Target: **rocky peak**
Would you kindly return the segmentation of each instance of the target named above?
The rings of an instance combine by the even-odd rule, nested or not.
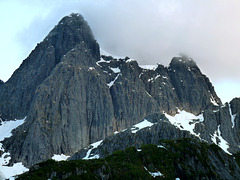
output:
[[[86,44],[86,45],[90,51],[91,50],[96,60],[100,59],[99,45],[96,41],[88,24],[80,14],[72,13],[72,14],[63,18],[58,24],[48,35],[45,39],[45,41],[47,41],[55,47],[58,53],[56,54],[64,54],[70,50],[77,44],[79,43]],[[71,43],[65,43],[69,41]]]
[[[36,46],[36,47],[30,54],[23,62],[19,68],[15,71],[10,79],[6,83],[1,85],[0,92],[0,113],[4,119],[9,119],[22,118],[27,115],[31,105],[36,89],[51,73],[54,68],[69,51],[74,49],[77,45],[81,47],[82,53],[91,54],[93,57],[95,62],[100,59],[99,46],[94,38],[91,30],[87,23],[80,14],[71,14],[70,16],[66,16],[60,21],[43,41]]]

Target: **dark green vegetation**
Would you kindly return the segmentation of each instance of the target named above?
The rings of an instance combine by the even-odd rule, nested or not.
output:
[[[108,156],[104,159],[90,160],[78,160],[62,162],[56,162],[53,160],[49,160],[38,164],[32,167],[29,172],[19,176],[19,179],[49,179],[47,178],[56,179],[154,179],[149,172],[161,172],[164,176],[157,176],[158,179],[173,179],[177,178],[184,179],[197,179],[201,178],[210,179],[233,179],[239,176],[240,169],[234,158],[221,150],[218,146],[196,141],[188,138],[184,138],[177,140],[161,140],[159,146],[155,145],[144,145],[139,149],[132,147],[114,152],[112,155]]]

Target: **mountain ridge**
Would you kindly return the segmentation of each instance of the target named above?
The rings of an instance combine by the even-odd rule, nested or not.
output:
[[[19,179],[31,179],[39,177],[47,179],[50,178],[64,179],[68,178],[87,179],[130,179],[128,178],[135,179],[235,179],[239,177],[239,159],[237,155],[233,158],[225,153],[216,145],[210,145],[204,142],[200,143],[195,140],[187,138],[183,138],[176,140],[160,140],[157,145],[143,145],[138,148],[134,147],[130,147],[126,149],[117,151],[103,159],[91,160],[73,160],[65,162],[57,162],[50,160],[38,164],[32,167],[29,172],[20,176]]]
[[[196,116],[201,114],[205,117],[203,122],[194,123],[193,133],[199,134],[201,139],[218,144],[224,140],[229,143],[231,152],[239,151],[239,133],[240,101],[237,97],[228,104],[223,105],[208,77],[204,75],[193,60],[188,57],[174,57],[167,68],[160,64],[154,69],[145,69],[138,65],[137,61],[127,58],[115,58],[111,56],[100,54],[99,46],[94,38],[90,28],[81,15],[77,14],[72,14],[63,18],[41,43],[33,50],[29,56],[20,66],[6,83],[0,83],[0,113],[4,120],[27,117],[25,123],[13,131],[13,136],[2,141],[4,148],[11,153],[11,163],[21,161],[28,167],[45,160],[49,159],[55,154],[61,154],[72,155],[81,149],[94,142],[110,137],[117,131],[119,132],[152,116],[155,124],[153,130],[144,129],[138,138],[127,130],[121,139],[128,139],[129,144],[121,148],[137,144],[155,142],[161,139],[169,139],[185,137],[197,138],[185,129],[177,126],[168,120],[159,122],[158,116],[175,117],[181,111],[189,112]],[[117,142],[122,142],[117,139],[115,145],[109,153],[117,150]],[[148,140],[145,135],[149,136]]]

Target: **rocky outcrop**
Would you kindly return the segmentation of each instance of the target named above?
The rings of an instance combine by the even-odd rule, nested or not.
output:
[[[91,143],[105,138],[118,131],[128,128],[142,120],[146,116],[164,111],[173,116],[180,110],[189,111],[196,115],[206,110],[215,110],[221,103],[215,92],[213,87],[208,78],[202,74],[194,61],[186,57],[174,57],[168,68],[160,65],[155,69],[146,69],[138,65],[136,61],[127,58],[119,59],[109,56],[100,56],[98,44],[95,40],[89,27],[80,15],[73,14],[62,19],[43,41],[35,49],[14,73],[10,80],[0,86],[0,112],[4,118],[19,118],[27,116],[25,123],[13,132],[13,136],[3,142],[4,147],[11,152],[12,162],[21,161],[28,166],[50,158],[55,154],[65,154],[70,155]],[[139,145],[148,141],[152,143],[163,137],[174,138],[189,137],[189,133],[177,129],[170,124],[160,122],[161,126],[157,126],[153,134],[149,134],[152,138],[146,138],[124,141],[128,143],[138,142]],[[217,119],[209,119],[210,123],[220,124]],[[199,131],[207,131],[203,126],[199,126]],[[206,138],[212,139],[210,135],[206,133]],[[162,133],[167,129],[166,134]]]

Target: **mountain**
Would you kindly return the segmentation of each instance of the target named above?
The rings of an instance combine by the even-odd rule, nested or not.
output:
[[[186,137],[219,145],[226,152],[230,154],[239,152],[239,135],[240,99],[236,98],[229,103],[223,105],[209,79],[201,71],[193,59],[185,56],[173,58],[167,68],[160,64],[153,68],[139,65],[136,61],[129,58],[116,58],[105,54],[101,54],[99,46],[94,37],[90,28],[81,15],[77,14],[72,14],[65,17],[59,22],[42,42],[38,44],[6,83],[0,82],[0,110],[1,118],[6,122],[12,119],[21,119],[26,118],[23,124],[12,131],[12,136],[2,141],[4,149],[11,154],[11,163],[21,162],[28,167],[51,158],[56,154],[64,154],[69,156],[73,159],[82,159],[89,150],[84,148],[97,141],[103,140],[99,147],[94,148],[95,155],[104,158],[115,151],[133,146],[139,147],[143,144],[157,144],[160,139],[177,139]],[[130,127],[142,122],[147,122],[152,124],[151,128],[147,127],[135,132]]]

